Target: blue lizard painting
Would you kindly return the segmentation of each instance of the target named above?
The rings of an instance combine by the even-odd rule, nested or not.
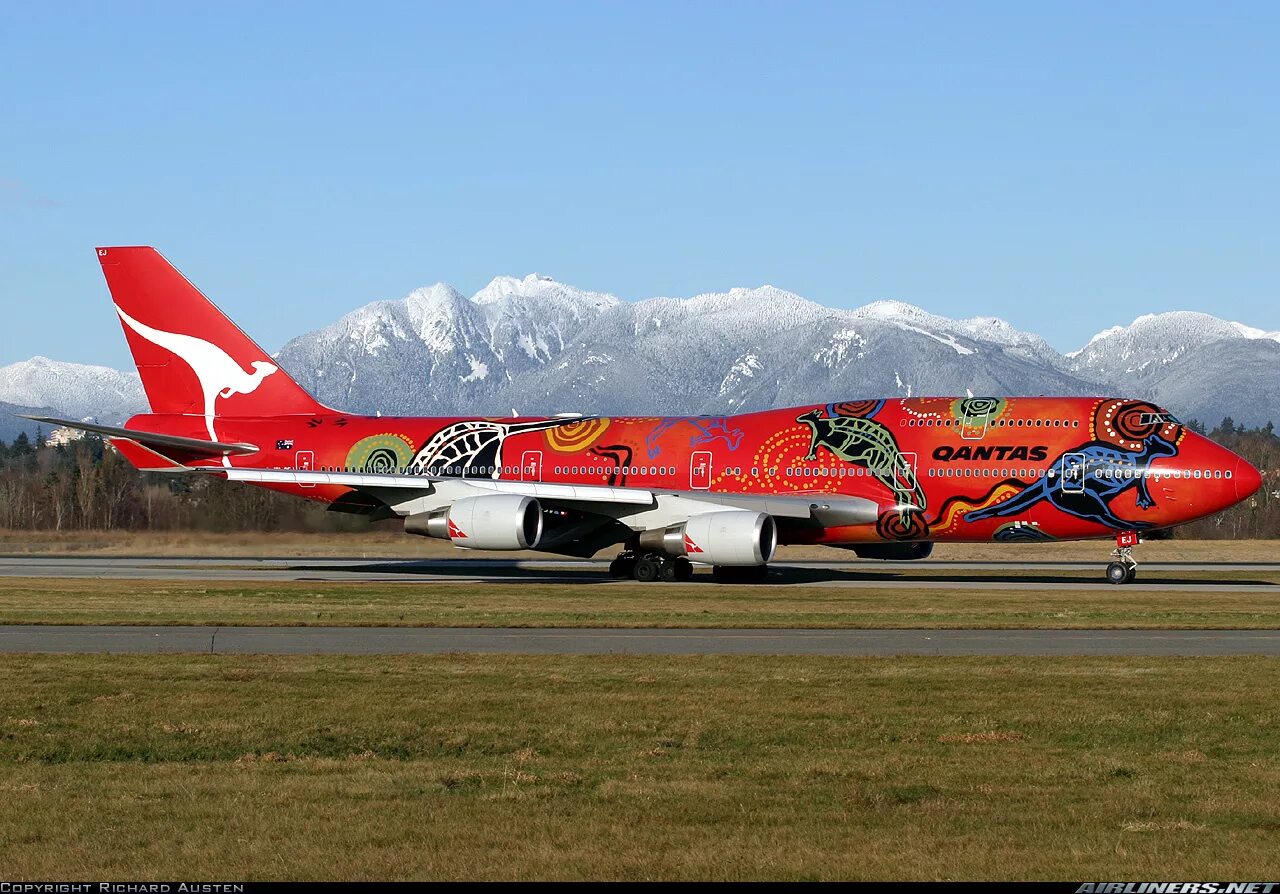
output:
[[[1129,489],[1137,489],[1136,503],[1143,511],[1156,505],[1146,481],[1146,470],[1155,459],[1176,455],[1178,447],[1158,430],[1143,440],[1141,450],[1126,450],[1104,442],[1094,441],[1060,456],[1051,467],[1058,473],[1041,478],[1004,502],[969,512],[963,517],[966,522],[1019,514],[1046,500],[1060,510],[1076,517],[1099,523],[1118,530],[1135,530],[1153,527],[1152,523],[1121,519],[1111,511],[1110,502]]]

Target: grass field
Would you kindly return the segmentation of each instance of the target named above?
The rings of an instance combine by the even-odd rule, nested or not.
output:
[[[1262,878],[1280,871],[1280,719],[1277,715],[1280,663],[1259,659],[905,659],[557,657],[245,658],[198,656],[2,656],[0,660],[0,861],[7,878],[612,878],[625,879]]]
[[[385,530],[340,534],[247,532],[243,533],[88,531],[65,532],[0,530],[0,554],[60,554],[93,553],[108,555],[187,556],[332,556],[376,558],[431,558],[454,557],[547,558],[546,554],[527,552],[490,553],[458,550],[446,542]],[[935,559],[1024,561],[1075,560],[1097,563],[1100,570],[1112,545],[1107,541],[1032,544],[938,544],[934,551]],[[1219,540],[1211,541],[1169,540],[1144,543],[1136,552],[1140,561],[1280,561],[1280,542],[1263,540]],[[778,561],[814,559],[839,561],[856,558],[846,550],[815,546],[784,546],[779,549]],[[605,550],[599,556],[611,558],[612,550]]]
[[[726,586],[709,583],[646,585],[624,582],[568,584],[511,583],[481,584],[452,583],[168,582],[114,580],[0,579],[0,624],[37,623],[272,625],[761,627],[816,627],[1223,628],[1280,628],[1280,585],[1272,592],[1151,591],[1122,587],[1083,589],[978,589],[842,588],[815,586]]]

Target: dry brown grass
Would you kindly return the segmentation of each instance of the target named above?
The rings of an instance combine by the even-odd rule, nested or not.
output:
[[[554,558],[542,553],[462,551],[442,541],[390,531],[377,531],[343,534],[275,533],[135,532],[117,531],[61,532],[0,530],[0,554],[83,553],[141,556],[188,556],[422,558]],[[986,561],[1050,561],[1073,560],[1103,562],[1111,547],[1108,541],[1090,541],[1037,544],[938,544],[933,555],[935,559]],[[1253,540],[1192,541],[1170,540],[1149,542],[1140,546],[1138,556],[1146,562],[1179,561],[1280,561],[1280,541]],[[857,558],[847,550],[818,546],[784,546],[779,549],[779,561],[821,560],[838,561]],[[603,558],[613,554],[611,549],[600,554]]]
[[[865,879],[1257,878],[1275,875],[1280,781],[1280,662],[1266,659],[922,659],[474,656],[358,658],[173,656],[4,656],[0,666],[0,864],[9,880],[44,878],[441,879]]]

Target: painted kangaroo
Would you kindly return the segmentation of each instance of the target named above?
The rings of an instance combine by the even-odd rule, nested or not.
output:
[[[153,328],[136,320],[117,306],[118,316],[139,336],[179,357],[193,370],[201,387],[203,399],[203,414],[210,440],[219,440],[214,426],[216,415],[216,402],[218,398],[228,398],[238,394],[248,395],[254,392],[264,379],[278,371],[278,366],[265,360],[256,360],[251,363],[253,372],[245,372],[238,362],[219,346],[200,338]],[[229,456],[222,459],[224,465],[230,466]]]
[[[923,511],[926,507],[926,497],[913,470],[899,449],[894,438],[884,425],[871,419],[839,416],[835,417],[823,416],[820,408],[798,416],[796,421],[808,425],[812,431],[810,448],[805,460],[815,460],[819,446],[824,448],[843,461],[867,467],[872,475],[892,492],[898,505]]]
[[[1156,505],[1147,485],[1146,470],[1155,459],[1176,455],[1177,445],[1157,431],[1144,439],[1140,451],[1128,451],[1103,442],[1095,441],[1064,454],[1056,459],[1051,467],[1061,472],[1062,480],[1057,476],[1041,478],[1009,500],[967,513],[964,517],[966,522],[1019,514],[1045,500],[1060,510],[1076,517],[1100,523],[1117,530],[1143,529],[1152,527],[1152,523],[1121,519],[1112,512],[1109,504],[1115,497],[1130,489],[1137,489],[1136,501],[1139,508],[1146,510]],[[1126,473],[1105,476],[1101,473]]]

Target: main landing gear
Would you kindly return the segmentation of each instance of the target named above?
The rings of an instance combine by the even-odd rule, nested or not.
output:
[[[627,549],[610,563],[609,570],[610,576],[619,579],[632,578],[640,582],[675,581],[682,582],[691,580],[693,575],[693,565],[686,557],[672,557],[656,552],[638,553]]]
[[[1106,575],[1108,582],[1119,585],[1130,583],[1136,578],[1137,568],[1137,563],[1132,554],[1134,548],[1140,541],[1136,532],[1121,532],[1116,539],[1116,547],[1111,554],[1112,562],[1107,566]]]
[[[673,557],[658,552],[626,550],[611,562],[609,568],[610,576],[617,579],[634,579],[640,582],[687,582],[693,578],[693,564],[685,557]],[[765,580],[768,570],[766,565],[750,566],[723,566],[717,565],[712,567],[712,578],[719,583],[758,583]]]

